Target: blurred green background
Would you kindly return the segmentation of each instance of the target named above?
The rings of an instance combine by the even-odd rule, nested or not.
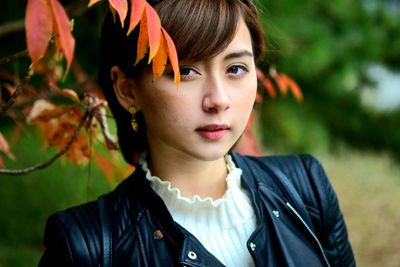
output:
[[[285,153],[312,153],[321,160],[337,192],[348,225],[350,238],[359,266],[400,266],[400,235],[397,230],[400,219],[400,1],[356,0],[307,0],[303,1],[285,0],[274,1],[258,0],[258,4],[267,38],[268,50],[266,58],[259,66],[266,74],[271,66],[289,75],[300,85],[304,95],[304,101],[298,103],[290,94],[272,99],[264,95],[265,102],[257,106],[258,123],[256,135],[266,154]],[[36,266],[43,249],[41,243],[44,224],[48,215],[55,211],[93,199],[113,188],[95,164],[81,166],[72,164],[67,160],[59,160],[48,168],[25,176],[16,177],[0,175],[0,267],[11,266],[19,267]],[[97,59],[97,44],[100,21],[105,8],[105,4],[86,10],[86,1],[61,1],[75,16],[74,34],[77,40],[76,58],[88,74],[95,75]],[[2,2],[0,21],[0,58],[25,49],[24,34],[21,24],[24,16],[26,1],[18,0]],[[54,154],[56,150],[48,150],[38,138],[36,129],[26,126],[17,142],[10,147],[18,159],[12,161],[2,155],[8,168],[20,168],[44,161]],[[15,123],[4,114],[0,114],[0,130],[8,140],[12,139]],[[0,65],[0,69],[22,73],[27,62],[20,60]],[[16,25],[16,30],[7,33],[10,24]],[[66,88],[73,81],[70,77],[65,83]]]

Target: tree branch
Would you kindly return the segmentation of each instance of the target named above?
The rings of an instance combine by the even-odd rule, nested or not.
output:
[[[11,176],[24,175],[37,170],[46,168],[50,165],[56,160],[67,152],[73,143],[76,139],[80,130],[84,124],[88,117],[92,109],[93,102],[92,98],[89,98],[89,103],[85,112],[80,121],[71,138],[62,150],[61,150],[46,162],[36,164],[32,166],[22,169],[0,169],[0,174],[10,175]]]
[[[0,59],[0,65],[7,63],[13,60],[17,59],[21,57],[25,57],[28,56],[28,50],[25,50],[18,52],[14,54]]]
[[[33,74],[33,71],[30,67],[29,69],[23,80],[16,86],[16,90],[15,91],[10,98],[6,103],[1,105],[0,108],[0,113],[4,113],[5,112],[11,108],[15,102],[17,97],[19,96],[22,91],[24,87],[29,81]]]
[[[6,23],[2,25],[0,25],[0,37],[5,36],[9,34],[20,32],[25,30],[25,19],[22,19]],[[86,4],[82,2],[84,1],[77,1],[64,8],[69,16],[70,17],[76,17],[80,16],[86,12],[88,8]]]
[[[9,22],[9,23],[2,25],[0,25],[0,37],[3,36],[13,33],[23,31],[25,27],[25,21],[23,20],[19,20],[17,21]]]

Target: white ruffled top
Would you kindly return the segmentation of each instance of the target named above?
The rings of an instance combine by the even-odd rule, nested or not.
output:
[[[174,220],[190,232],[202,243],[205,248],[215,256],[226,266],[254,266],[254,263],[246,245],[248,239],[256,227],[256,219],[254,210],[252,206],[249,194],[241,185],[241,178],[242,170],[236,167],[230,155],[226,155],[225,158],[227,165],[228,174],[226,178],[227,190],[221,198],[215,200],[210,197],[203,198],[197,195],[194,196],[190,199],[182,195],[180,189],[172,186],[170,182],[152,175],[145,158],[147,155],[143,154],[139,162],[148,179],[151,183],[152,188],[158,193],[165,203]]]

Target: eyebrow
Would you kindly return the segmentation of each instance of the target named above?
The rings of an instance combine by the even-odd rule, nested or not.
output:
[[[242,57],[253,57],[253,53],[249,52],[251,51],[245,50],[241,50],[243,51],[234,52],[229,54],[224,57],[224,60],[228,60]]]

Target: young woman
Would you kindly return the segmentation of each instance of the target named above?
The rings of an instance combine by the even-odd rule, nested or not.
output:
[[[101,42],[99,80],[116,121],[121,150],[126,161],[136,166],[136,171],[112,192],[92,202],[57,213],[49,218],[46,227],[44,241],[46,249],[39,266],[221,266],[294,266],[298,267],[339,266],[356,266],[347,236],[345,224],[334,192],[317,160],[309,156],[263,157],[245,157],[231,151],[242,134],[254,104],[257,89],[256,62],[263,52],[263,37],[255,7],[250,0],[164,0],[151,2],[160,17],[163,25],[174,41],[179,55],[181,83],[177,89],[170,66],[159,79],[153,81],[151,68],[144,63],[134,66],[138,31],[126,38],[126,31],[108,14],[105,19]]]

